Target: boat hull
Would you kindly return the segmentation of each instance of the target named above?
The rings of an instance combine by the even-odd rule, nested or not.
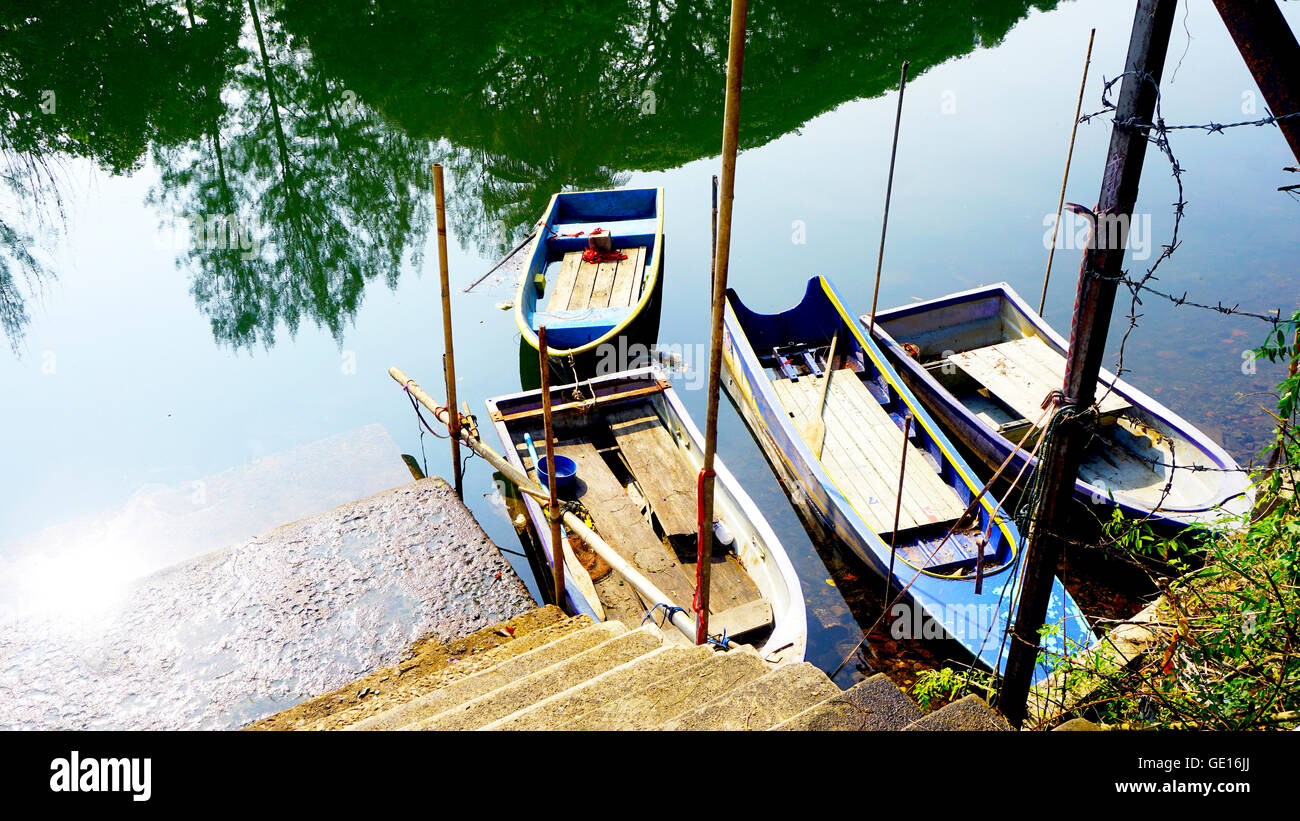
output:
[[[972,452],[985,464],[995,468],[1011,457],[1006,473],[1012,477],[1024,471],[1026,484],[1038,462],[963,404],[916,359],[906,353],[901,344],[923,329],[970,326],[995,308],[1004,312],[1003,323],[1033,332],[1063,357],[1069,346],[1007,283],[995,284],[928,301],[878,312],[872,334],[887,358],[925,406]],[[1144,521],[1163,532],[1175,532],[1192,525],[1221,523],[1231,527],[1253,507],[1253,493],[1249,478],[1226,451],[1198,429],[1149,396],[1103,369],[1099,377],[1103,385],[1113,385],[1111,392],[1145,414],[1164,431],[1193,445],[1206,469],[1197,476],[1218,476],[1221,480],[1217,491],[1206,497],[1204,503],[1187,506],[1152,507],[1125,494],[1122,490],[1078,478],[1073,495],[1080,504],[1096,507],[1098,519],[1109,520],[1109,509],[1116,506],[1129,518]],[[871,326],[868,315],[858,318],[865,329]],[[944,316],[943,324],[930,318]]]
[[[1019,534],[986,493],[981,514],[985,527],[992,515],[1014,555],[997,570],[983,577],[979,594],[974,577],[957,578],[928,574],[896,561],[891,575],[891,548],[865,522],[804,443],[781,404],[737,313],[742,310],[752,320],[755,316],[729,291],[724,323],[724,387],[758,441],[791,500],[806,522],[814,523],[814,537],[836,540],[905,595],[890,607],[891,633],[898,639],[936,638],[926,624],[939,625],[943,637],[958,641],[986,666],[1001,673],[1006,661],[1007,639],[1019,591]],[[963,501],[968,502],[982,485],[918,402],[852,320],[825,278],[813,277],[803,302],[792,310],[768,317],[777,325],[784,324],[790,334],[812,316],[821,322],[833,315],[849,331],[871,365],[884,377],[940,451],[947,477],[961,485]],[[1053,588],[1046,624],[1059,626],[1047,637],[1035,678],[1040,681],[1049,674],[1055,657],[1091,644],[1092,633],[1085,617],[1058,580]]]
[[[807,620],[805,600],[799,578],[781,542],[741,484],[720,459],[715,459],[715,519],[721,521],[734,540],[736,557],[773,611],[773,628],[758,652],[772,664],[787,664],[804,660],[807,642]],[[615,407],[622,396],[628,401],[656,397],[666,425],[680,442],[681,455],[695,471],[702,466],[703,436],[659,368],[648,367],[595,378],[581,383],[609,407]],[[528,473],[514,446],[514,438],[503,414],[523,401],[541,400],[539,390],[490,399],[486,403],[508,462]],[[542,550],[539,563],[549,569],[552,555],[549,526],[540,503],[525,494],[522,503]],[[585,614],[599,620],[601,616],[571,575],[566,573],[565,598],[569,612]],[[552,387],[553,398],[557,405],[573,392],[574,385]],[[673,602],[689,611],[691,602]]]
[[[662,288],[664,193],[662,188],[620,189],[556,193],[539,223],[537,235],[519,283],[514,306],[516,325],[525,345],[538,349],[537,328],[544,324],[548,332],[548,355],[554,358],[593,356],[625,334],[645,334],[646,317],[652,315],[655,328]],[[550,313],[539,310],[539,295],[535,283],[565,254],[586,249],[587,235],[596,226],[611,231],[613,250],[643,248],[647,255],[634,301],[627,307],[583,307],[579,310]]]

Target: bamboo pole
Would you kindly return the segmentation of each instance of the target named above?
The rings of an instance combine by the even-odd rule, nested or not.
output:
[[[721,157],[722,169],[711,305],[711,339],[704,454],[698,489],[698,519],[696,609],[696,644],[703,644],[707,640],[714,501],[714,460],[716,447],[724,309],[729,259],[736,159],[738,144],[740,101],[748,0],[732,0],[723,136]]]
[[[625,579],[643,599],[651,602],[676,604],[571,511],[565,511],[562,516],[562,523]],[[549,494],[518,468],[507,461],[480,440],[471,436],[467,429],[461,429],[460,438],[469,448],[515,485],[521,493],[526,494],[543,503],[549,502]],[[439,421],[448,424],[448,420],[442,417],[447,413],[446,407],[440,407],[434,399],[400,369],[394,366],[389,368],[389,375],[421,404],[431,411]],[[695,636],[695,623],[684,611],[676,610],[670,617],[673,624],[686,636]]]
[[[441,164],[433,164],[434,179],[442,312],[444,328],[444,374],[447,392],[448,424],[451,433],[450,446],[453,466],[454,488],[457,496],[463,500],[463,487],[459,445],[460,441],[460,422],[456,397],[456,386],[449,279],[443,172]]]
[[[556,605],[563,608],[564,592],[564,557],[561,532],[560,509],[558,498],[554,449],[554,438],[550,384],[550,371],[547,354],[546,329],[544,324],[538,328],[538,348],[540,365],[545,441],[545,458],[549,480],[547,484],[549,493],[548,518],[550,526],[553,590],[555,594]]]
[[[1090,59],[1095,35],[1095,27],[1090,33],[1074,119],[1056,214],[1056,221],[1053,227],[1052,237],[1039,307],[1039,316],[1043,315],[1059,226],[1077,131],[1090,63]]]
[[[901,116],[909,62],[904,60],[901,68],[899,93],[887,185],[887,189],[882,226],[871,312],[869,323],[869,332],[874,331],[874,320],[877,308],[879,289],[881,280],[885,242],[890,205]]]
[[[893,528],[890,540],[890,559],[889,572],[886,578],[885,601],[889,601],[893,580],[896,552],[896,540],[900,522],[906,463],[912,419],[910,415],[904,414],[904,420],[902,453],[900,463],[900,469]]]

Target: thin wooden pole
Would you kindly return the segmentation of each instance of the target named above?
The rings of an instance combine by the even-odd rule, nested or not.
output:
[[[718,177],[715,173],[712,177],[712,211],[711,228],[712,232],[710,266],[710,277],[711,301],[717,297],[714,293],[716,270],[718,203],[718,188],[719,182]]]
[[[1044,315],[1045,301],[1047,293],[1056,242],[1073,152],[1090,63],[1091,53],[1095,36],[1095,27],[1090,34],[1072,129],[1067,156],[1052,235],[1039,309],[1039,316]]]
[[[550,528],[553,587],[557,606],[564,608],[564,555],[562,541],[560,508],[558,499],[554,450],[554,438],[550,384],[550,371],[547,352],[546,329],[545,325],[538,327],[538,347],[541,376],[545,442],[545,462],[547,466],[549,501],[548,517]]]
[[[878,297],[883,265],[883,256],[894,174],[896,154],[901,120],[901,115],[909,62],[905,60],[902,65],[900,78],[899,93],[887,185],[887,190],[882,225],[881,235],[869,325],[869,331],[874,331],[874,319],[877,309]]]
[[[460,423],[457,401],[449,279],[443,169],[440,164],[433,164],[434,179],[442,312],[444,328],[444,375],[446,384],[451,456],[453,465],[454,486],[457,496],[463,500],[463,487],[459,445],[460,441]]]
[[[1024,722],[1040,638],[1068,528],[1068,516],[1088,431],[1068,417],[1053,427],[1036,470],[1042,472],[1043,485],[1021,558],[1021,586],[998,707],[1014,727]],[[1152,122],[1177,0],[1138,0],[1121,89],[1116,108],[1097,212],[1103,218],[1128,222],[1136,201],[1150,129],[1127,124]],[[1060,406],[1082,409],[1094,404],[1098,377],[1125,253],[1126,235],[1121,230],[1119,242],[1092,242],[1083,254]]]
[[[721,158],[722,166],[720,199],[717,224],[717,238],[714,263],[710,358],[703,466],[699,477],[698,504],[697,580],[695,601],[696,619],[696,644],[703,644],[707,640],[711,559],[713,534],[714,476],[713,470],[716,447],[724,310],[729,257],[740,108],[740,100],[748,0],[732,0],[727,78]]]
[[[890,560],[889,571],[886,580],[884,601],[889,602],[893,580],[896,552],[896,538],[900,523],[902,497],[904,488],[905,472],[912,417],[905,414],[904,419],[902,454],[900,462],[900,469],[893,528],[890,541]]]

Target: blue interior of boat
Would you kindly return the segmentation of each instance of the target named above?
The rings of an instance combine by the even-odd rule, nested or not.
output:
[[[978,484],[972,489],[976,474],[962,461],[951,442],[944,440],[936,424],[923,408],[903,395],[898,375],[884,370],[889,368],[878,349],[873,357],[867,355],[850,317],[841,311],[826,293],[820,277],[813,277],[800,304],[779,314],[763,315],[744,307],[733,290],[728,291],[732,309],[769,379],[789,378],[788,370],[783,371],[772,350],[779,348],[786,361],[803,373],[822,366],[833,336],[838,330],[837,359],[842,367],[848,364],[901,431],[905,414],[914,418],[909,439],[944,482],[953,488],[962,505],[968,505],[982,486]],[[978,561],[979,552],[974,521],[944,542],[943,538],[952,526],[951,520],[900,532],[894,538],[899,557],[911,565],[938,575],[969,575]],[[1013,559],[1013,547],[998,526],[989,527],[990,512],[981,504],[978,508],[978,532],[989,531],[989,542],[984,548],[984,574],[996,573]],[[792,355],[800,348],[814,353],[811,357]],[[889,533],[878,538],[888,544]],[[921,416],[926,420],[925,425],[915,422]]]
[[[529,266],[528,277],[531,281],[539,274],[543,275],[548,289],[540,295],[535,288],[525,288],[522,307],[529,326],[535,332],[544,324],[547,328],[549,345],[556,348],[578,347],[600,338],[626,319],[636,310],[636,306],[554,311],[539,310],[539,304],[545,304],[565,254],[586,249],[590,232],[598,228],[609,230],[613,250],[640,247],[646,248],[644,271],[653,271],[659,213],[658,190],[654,188],[564,193],[558,194],[541,230],[545,239],[537,245]]]

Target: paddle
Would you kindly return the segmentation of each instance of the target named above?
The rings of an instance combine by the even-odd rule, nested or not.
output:
[[[816,458],[820,459],[824,444],[826,427],[823,417],[824,409],[834,367],[834,360],[838,339],[838,328],[833,336],[828,357],[824,383],[820,401],[817,406],[817,412],[814,420],[805,424],[800,431],[801,436],[809,446]]]
[[[529,242],[536,236],[537,232],[535,229],[502,258],[489,270],[468,286],[462,289],[462,293],[468,293],[475,287],[480,284],[496,271],[508,262]]]

